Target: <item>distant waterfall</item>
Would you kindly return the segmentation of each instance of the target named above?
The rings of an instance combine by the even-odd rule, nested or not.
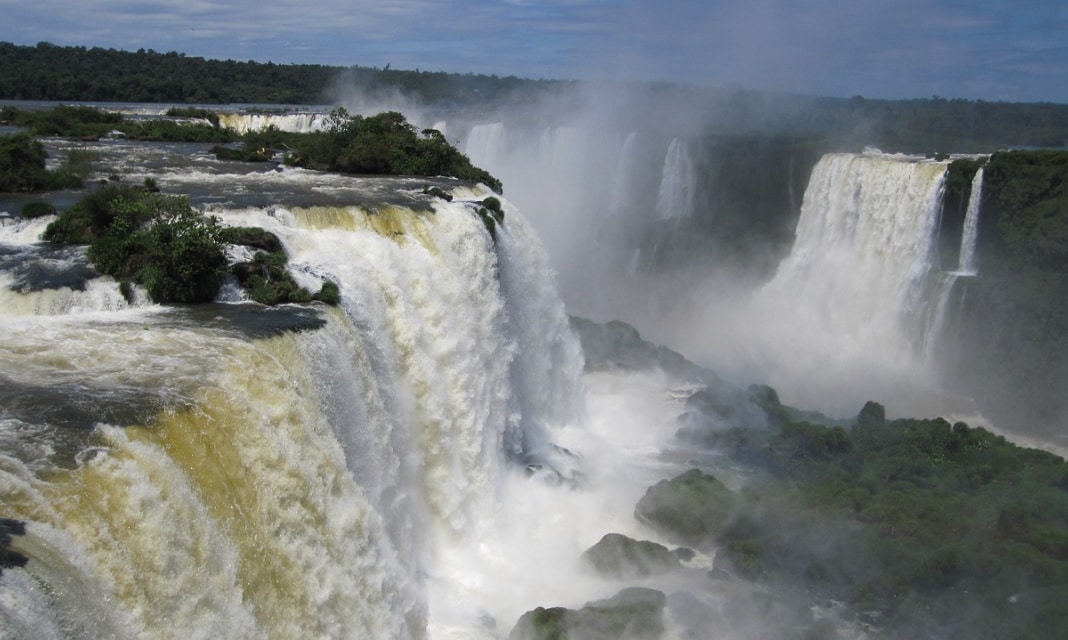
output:
[[[493,123],[475,125],[469,132],[464,148],[464,152],[476,166],[487,168],[493,171],[499,164],[504,142],[504,123],[497,122]]]
[[[330,123],[330,117],[328,113],[300,113],[259,114],[249,113],[219,113],[219,120],[221,126],[232,130],[239,134],[267,129],[269,127],[274,127],[282,131],[298,133],[308,133],[322,130],[328,127]]]
[[[980,167],[973,178],[968,202],[963,223],[957,268],[952,271],[940,273],[933,286],[933,292],[930,296],[931,300],[931,309],[928,326],[924,334],[923,355],[929,358],[936,356],[936,348],[942,336],[947,308],[959,277],[977,276],[976,256],[978,229],[982,196],[983,168]]]
[[[656,205],[657,216],[663,220],[689,218],[693,212],[696,180],[694,163],[685,140],[676,137],[670,144],[665,158]]]
[[[963,226],[958,272],[962,275],[974,275],[978,274],[976,255],[980,209],[981,205],[984,169],[980,167],[977,171],[971,184],[971,191]]]
[[[933,246],[941,209],[947,163],[897,156],[870,153],[825,155],[815,167],[805,193],[794,246],[772,280],[754,298],[756,312],[771,348],[767,365],[773,381],[795,389],[816,407],[820,398],[848,397],[847,386],[868,387],[868,393],[877,394],[878,380],[899,380],[916,366],[930,319]]]
[[[631,197],[629,186],[640,166],[637,158],[638,132],[630,132],[625,138],[617,161],[613,167],[608,210],[609,215],[615,216],[623,212]]]

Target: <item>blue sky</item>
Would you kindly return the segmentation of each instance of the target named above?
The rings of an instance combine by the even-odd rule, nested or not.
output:
[[[132,50],[143,48],[220,59],[372,66],[541,78],[679,81],[711,86],[735,86],[823,95],[886,98],[943,97],[1011,101],[1047,101],[1068,103],[1068,0],[392,0],[313,0],[307,3],[273,0],[31,0],[0,0],[0,40],[23,44],[41,42]]]

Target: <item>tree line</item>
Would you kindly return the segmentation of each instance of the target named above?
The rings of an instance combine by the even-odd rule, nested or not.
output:
[[[331,89],[340,81],[350,82],[366,90],[394,89],[425,103],[461,106],[493,99],[517,90],[547,86],[553,82],[486,75],[383,69],[359,66],[343,67],[308,64],[278,64],[267,62],[205,59],[176,52],[163,53],[142,49],[135,52],[81,46],[63,47],[44,42],[28,47],[0,41],[0,99],[213,104],[322,104],[330,101]]]
[[[483,107],[497,103],[530,104],[535,97],[565,89],[573,84],[566,81],[384,68],[205,59],[176,52],[160,53],[150,49],[133,52],[84,46],[59,46],[45,42],[30,47],[0,41],[0,99],[171,103],[182,104],[335,104],[338,86],[358,87],[363,93],[400,94],[419,103],[447,108]],[[893,100],[825,97],[663,83],[649,83],[632,87],[657,101],[701,106],[709,113],[707,134],[778,134],[822,136],[832,148],[848,151],[870,144],[890,152],[987,153],[1003,148],[1068,146],[1068,105],[1048,103],[1016,103],[940,98]]]

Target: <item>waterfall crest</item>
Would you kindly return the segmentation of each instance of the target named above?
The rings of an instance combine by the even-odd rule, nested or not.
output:
[[[308,112],[300,113],[258,114],[254,113],[218,113],[220,126],[230,129],[239,134],[263,130],[273,126],[282,131],[298,133],[309,133],[326,129],[330,124],[329,114]]]

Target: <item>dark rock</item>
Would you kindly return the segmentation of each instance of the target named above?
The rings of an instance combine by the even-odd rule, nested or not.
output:
[[[692,469],[670,480],[664,480],[649,488],[636,506],[635,515],[640,521],[649,525],[672,540],[701,549],[710,549],[716,537],[726,529],[736,509],[736,498],[733,492],[711,474],[707,474],[697,469]]]
[[[709,384],[722,384],[713,371],[703,368],[689,361],[680,354],[665,347],[644,340],[634,327],[624,322],[616,320],[601,324],[580,317],[570,316],[571,326],[580,339],[586,359],[586,367],[589,371],[622,370],[636,371],[658,369],[686,380],[700,381]]]
[[[587,603],[582,609],[574,610],[558,607],[548,609],[540,607],[521,616],[509,635],[509,640],[657,640],[663,636],[664,630],[663,614],[667,599],[664,593],[652,589],[632,587],[621,591],[609,599]]]
[[[567,486],[573,488],[580,488],[588,485],[588,479],[581,467],[581,457],[567,449],[550,443],[518,456],[518,460],[525,470],[528,477],[536,478],[554,486]]]
[[[583,559],[603,575],[616,578],[638,578],[676,570],[682,567],[678,557],[666,547],[655,542],[635,540],[621,534],[609,533],[582,555]],[[689,549],[691,558],[693,551]]]
[[[11,568],[24,567],[28,562],[28,558],[17,551],[11,550],[12,536],[21,536],[26,534],[25,522],[7,518],[0,518],[0,574],[4,568]]]
[[[690,562],[696,557],[696,553],[694,550],[687,547],[678,547],[672,550],[672,554],[681,562]]]

